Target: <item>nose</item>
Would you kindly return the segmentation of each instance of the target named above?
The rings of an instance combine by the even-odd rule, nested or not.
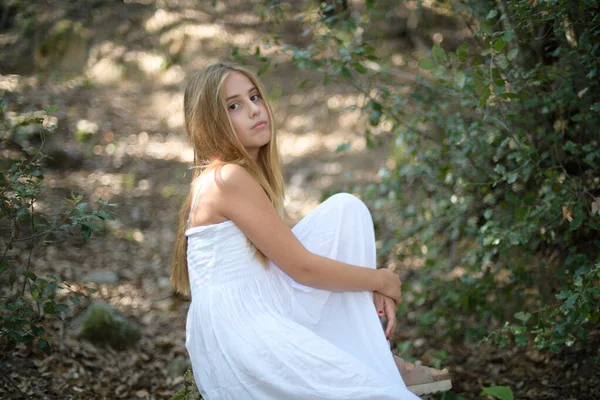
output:
[[[256,103],[249,103],[251,104],[249,108],[250,115],[253,117],[260,114],[260,105]]]

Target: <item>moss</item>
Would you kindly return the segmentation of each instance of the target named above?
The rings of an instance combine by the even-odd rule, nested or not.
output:
[[[199,392],[195,383],[193,376],[192,369],[188,368],[184,375],[184,387],[173,395],[169,400],[202,400],[202,397]]]
[[[95,343],[104,344],[108,344],[116,350],[123,350],[132,346],[138,341],[141,335],[139,329],[136,324],[128,320],[115,310],[103,303],[95,303],[89,307],[84,316],[81,331],[81,336]]]
[[[35,57],[38,63],[42,66],[46,65],[50,59],[59,59],[66,54],[72,40],[76,37],[82,37],[84,34],[84,27],[81,22],[77,22],[67,19],[63,19],[55,23],[35,50]]]

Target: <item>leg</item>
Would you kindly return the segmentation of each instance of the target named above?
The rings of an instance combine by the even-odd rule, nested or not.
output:
[[[295,290],[296,299],[310,316],[310,321],[299,317],[297,321],[345,351],[355,356],[392,380],[402,381],[393,359],[373,302],[372,292],[332,292],[315,289],[297,283],[286,276]],[[368,209],[361,200],[351,194],[342,193],[332,196],[313,210],[292,229],[294,233],[308,250],[319,255],[366,268],[376,268],[376,258],[375,239],[372,219]]]
[[[311,252],[328,258],[363,267],[376,269],[376,255],[374,231],[371,216],[368,209],[360,199],[348,193],[339,193],[332,196],[315,208],[294,227],[292,231],[306,248]],[[321,314],[323,307],[333,292],[313,288],[298,283],[281,271],[282,273],[296,290],[298,299],[310,316],[314,323],[318,323],[321,318]],[[374,314],[376,309],[372,306]]]

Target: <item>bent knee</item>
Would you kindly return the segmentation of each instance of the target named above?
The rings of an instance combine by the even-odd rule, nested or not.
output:
[[[355,211],[360,212],[365,212],[369,213],[368,209],[364,202],[359,198],[349,193],[345,192],[340,192],[329,197],[325,202],[330,202],[334,207],[338,207],[349,208]]]

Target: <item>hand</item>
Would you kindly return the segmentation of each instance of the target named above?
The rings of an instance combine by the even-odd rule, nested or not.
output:
[[[374,303],[379,316],[385,316],[387,320],[387,325],[385,331],[386,339],[390,340],[389,339],[396,326],[396,304],[394,300],[377,292],[373,292]]]
[[[386,268],[377,270],[380,274],[380,282],[381,282],[379,290],[376,291],[394,300],[397,305],[402,303],[401,287],[402,283],[398,275],[391,270]]]

